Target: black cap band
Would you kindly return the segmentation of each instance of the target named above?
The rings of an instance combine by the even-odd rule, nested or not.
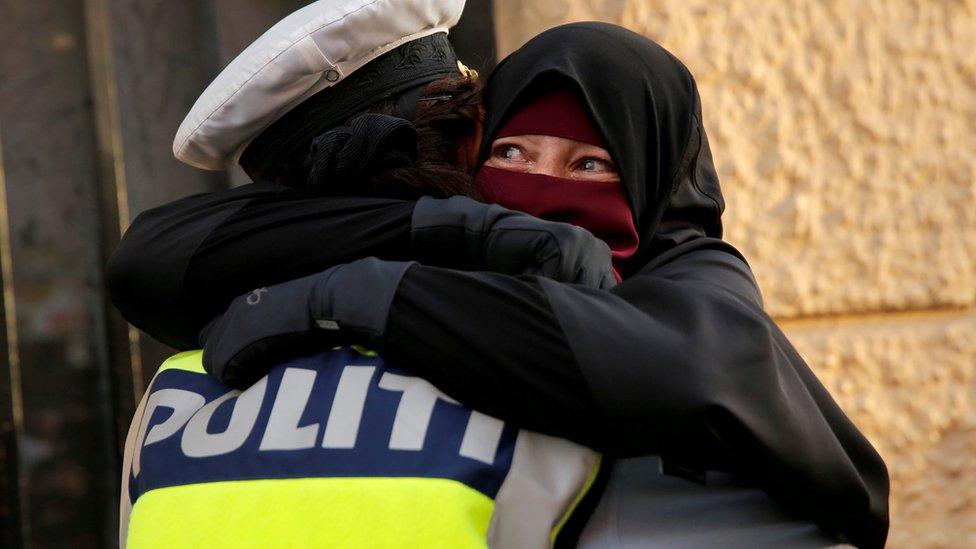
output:
[[[273,180],[285,162],[307,152],[312,139],[333,127],[342,124],[353,115],[367,110],[375,104],[409,91],[418,97],[421,89],[433,81],[452,76],[460,76],[456,55],[445,33],[439,33],[408,42],[373,60],[334,86],[322,90],[292,109],[259,134],[243,152],[240,163],[252,177]],[[417,106],[407,101],[396,103],[394,115],[409,119]]]

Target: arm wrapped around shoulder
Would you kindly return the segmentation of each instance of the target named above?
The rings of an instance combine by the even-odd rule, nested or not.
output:
[[[592,287],[606,289],[616,284],[611,265],[611,250],[605,243],[581,227],[565,223],[543,220],[530,215],[458,196],[447,199],[421,198],[414,209],[411,225],[411,239],[415,259],[425,264],[467,270],[492,272],[511,275],[526,274],[550,278],[559,282],[582,284]]]
[[[284,360],[338,345],[360,344],[370,346],[376,344],[383,335],[392,302],[401,278],[412,263],[382,261],[375,258],[367,258],[328,269],[320,273],[284,283],[257,289],[234,300],[226,312],[210,323],[201,333],[201,343],[204,347],[203,363],[208,372],[230,386],[237,388],[248,387],[267,373],[271,365],[280,363]]]

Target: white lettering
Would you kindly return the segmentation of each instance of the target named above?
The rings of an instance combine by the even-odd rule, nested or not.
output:
[[[319,423],[298,427],[298,424],[307,405],[317,374],[314,370],[295,368],[288,368],[284,371],[259,450],[294,450],[314,447],[319,432]]]
[[[189,457],[209,457],[227,454],[243,446],[257,422],[267,390],[268,378],[265,377],[245,392],[230,391],[208,403],[202,395],[181,389],[163,389],[149,394],[138,432],[132,464],[132,475],[139,476],[141,448],[171,437],[185,426],[181,440],[182,452]],[[284,371],[259,447],[261,451],[313,449],[320,431],[321,422],[298,426],[308,406],[317,375],[314,369],[288,368]],[[401,393],[388,445],[391,450],[419,451],[423,449],[437,400],[456,405],[460,404],[423,379],[384,372],[378,384],[381,389]],[[369,389],[377,367],[349,365],[343,369],[326,423],[321,448],[355,449]],[[505,425],[503,421],[476,411],[471,411],[463,436],[458,455],[490,465],[494,463]],[[235,399],[227,428],[219,433],[209,433],[208,429],[218,408],[230,399]],[[174,411],[166,420],[149,428],[149,422],[156,408],[170,408]]]
[[[438,399],[455,404],[459,404],[422,378],[403,376],[385,372],[379,382],[379,387],[386,390],[403,392],[396,414],[389,444],[389,449],[418,451],[422,449],[430,422],[433,409]]]
[[[231,391],[209,403],[194,414],[186,426],[181,441],[181,448],[187,457],[209,457],[226,454],[235,451],[243,445],[255,425],[267,387],[267,376],[242,393]],[[236,397],[228,428],[222,433],[208,433],[207,428],[217,408],[226,401]]]
[[[137,436],[132,465],[132,472],[134,476],[138,476],[140,469],[141,448],[145,446],[161,441],[171,436],[179,430],[191,417],[195,413],[207,403],[204,397],[194,392],[177,389],[162,389],[151,394],[148,398]],[[173,409],[173,414],[163,422],[154,426],[147,434],[148,425],[155,411],[159,406]]]
[[[459,455],[483,462],[489,465],[493,465],[504,427],[503,421],[476,411],[472,411],[461,444]]]
[[[358,366],[350,365],[345,367],[339,381],[328,419],[322,444],[323,448],[339,448],[350,449],[355,447],[364,407],[370,383],[376,368],[372,366]]]

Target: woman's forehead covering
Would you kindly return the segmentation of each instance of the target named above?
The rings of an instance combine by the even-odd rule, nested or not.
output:
[[[554,28],[537,36],[507,58],[499,65],[489,80],[486,101],[488,112],[485,131],[485,144],[489,145],[503,125],[528,95],[535,94],[540,86],[569,84],[577,88],[622,172],[622,176],[628,187],[644,186],[666,175],[680,159],[683,145],[687,143],[691,116],[694,109],[694,83],[684,65],[657,44],[635,33],[613,25],[597,23],[577,23]],[[663,145],[660,154],[645,154]],[[673,138],[661,143],[664,133]],[[632,155],[633,148],[644,154]]]

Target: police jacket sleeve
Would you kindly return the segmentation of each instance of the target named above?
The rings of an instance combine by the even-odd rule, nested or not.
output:
[[[234,297],[260,286],[305,275],[370,254],[392,260],[402,259],[409,250],[410,220],[415,203],[411,201],[357,197],[324,199],[271,183],[254,183],[222,191],[193,195],[147,211],[135,218],[106,265],[106,284],[113,302],[128,322],[176,349],[195,349],[200,328],[221,312]]]
[[[197,335],[205,323],[223,311],[233,298],[255,288],[294,279],[370,255],[387,260],[420,259],[426,263],[466,269],[514,273],[529,272],[554,279],[606,287],[614,284],[607,245],[583,229],[568,224],[553,222],[458,196],[447,199],[422,198],[417,202],[363,197],[317,197],[277,185],[259,183],[228,190],[191,196],[138,215],[107,265],[107,285],[114,303],[128,321],[163,342],[180,349],[197,348]]]
[[[888,477],[884,462],[860,432],[853,426],[774,323],[763,313],[758,290],[747,265],[724,242],[703,240],[674,249],[608,293],[540,278],[461,272],[414,265],[403,275],[388,318],[381,351],[386,358],[408,367],[473,408],[504,417],[519,417],[526,427],[573,439],[619,455],[659,454],[680,463],[708,469],[732,467],[755,474],[757,482],[783,504],[862,547],[882,546],[887,532]]]

